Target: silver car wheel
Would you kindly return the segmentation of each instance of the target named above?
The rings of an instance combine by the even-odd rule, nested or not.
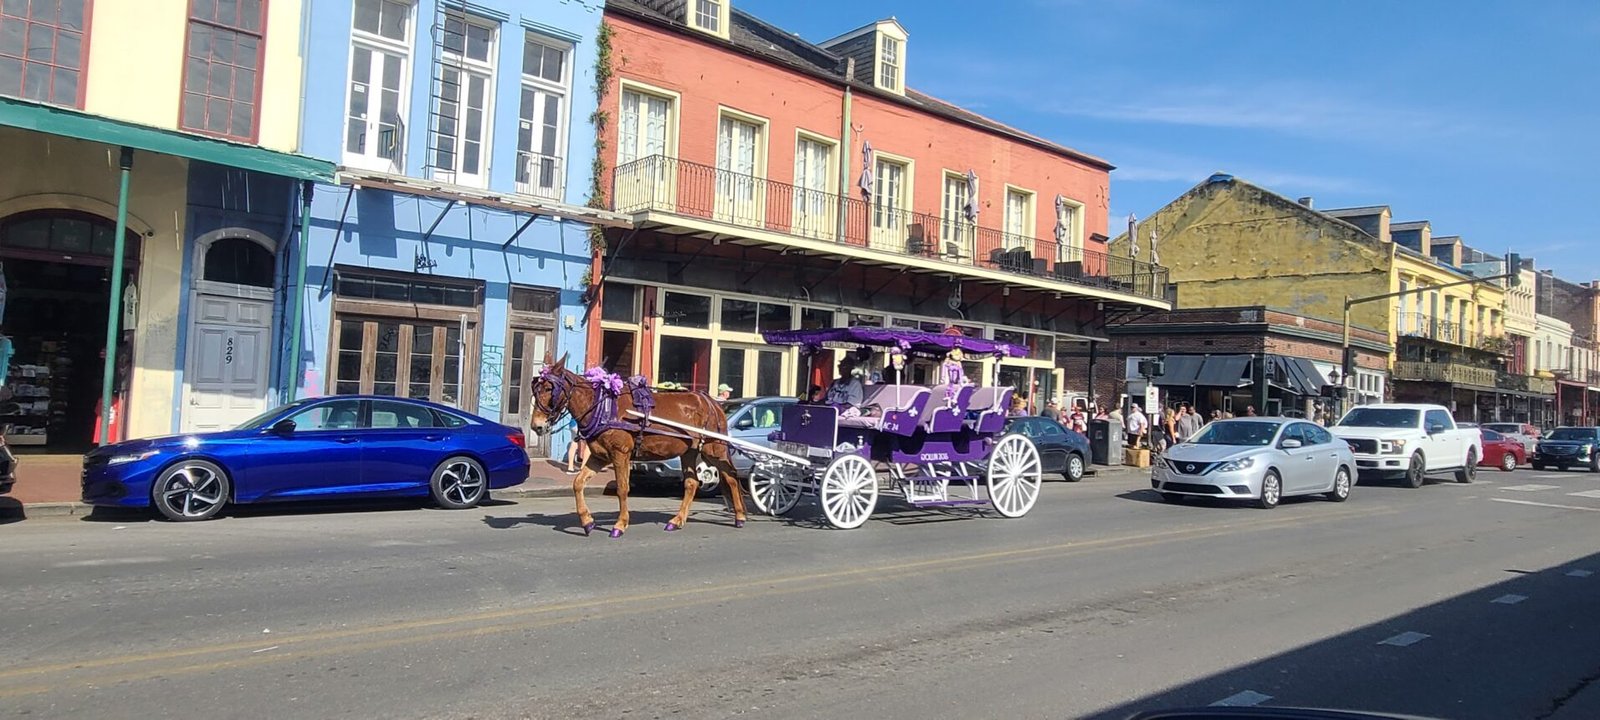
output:
[[[214,516],[225,503],[228,495],[228,481],[221,468],[210,462],[196,459],[184,461],[164,471],[153,489],[152,498],[158,510],[169,519],[177,521],[203,520]]]

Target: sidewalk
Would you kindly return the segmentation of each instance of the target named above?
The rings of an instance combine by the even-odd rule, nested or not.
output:
[[[18,456],[17,481],[11,493],[0,497],[0,516],[36,517],[86,515],[93,508],[80,502],[81,455],[23,455]],[[555,461],[535,457],[531,462],[528,481],[516,487],[493,491],[494,497],[515,498],[571,497],[573,476],[564,473],[564,466]],[[1091,465],[1084,481],[1112,481],[1127,482],[1148,475],[1148,471],[1124,466],[1105,466]],[[612,473],[607,471],[592,478],[586,488],[586,495],[596,496],[612,493],[614,484]]]

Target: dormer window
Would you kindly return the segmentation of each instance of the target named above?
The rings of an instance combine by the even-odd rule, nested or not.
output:
[[[878,83],[879,88],[890,90],[900,90],[902,70],[900,56],[901,43],[899,39],[886,35],[880,35]]]
[[[716,36],[727,38],[729,4],[728,0],[691,0],[688,4],[688,23],[691,27]]]

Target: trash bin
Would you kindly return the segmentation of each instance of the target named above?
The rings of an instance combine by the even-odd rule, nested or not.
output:
[[[1124,443],[1121,423],[1106,419],[1095,419],[1090,421],[1088,436],[1092,463],[1099,465],[1123,465],[1123,447]]]

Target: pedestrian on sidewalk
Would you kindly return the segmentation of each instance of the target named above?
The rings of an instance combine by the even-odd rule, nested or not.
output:
[[[1054,399],[1050,399],[1046,404],[1042,414],[1046,418],[1057,423],[1061,423],[1062,417],[1058,402]]]
[[[1183,403],[1181,407],[1175,425],[1175,436],[1177,443],[1184,443],[1191,439],[1199,432],[1203,425],[1202,419],[1189,403]]]
[[[1150,428],[1148,419],[1143,412],[1140,405],[1134,403],[1128,416],[1126,426],[1127,444],[1132,447],[1140,447]]]

